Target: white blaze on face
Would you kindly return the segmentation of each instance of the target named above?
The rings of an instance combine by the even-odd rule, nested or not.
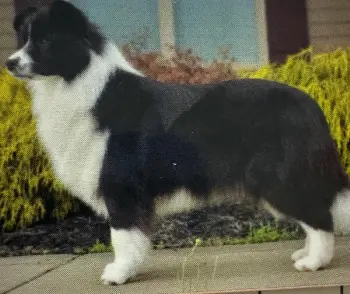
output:
[[[24,46],[9,57],[8,61],[16,61],[16,65],[14,69],[12,70],[14,75],[21,76],[31,76],[32,74],[32,67],[33,61],[28,52],[28,51],[30,44],[30,39],[29,37],[27,42]],[[28,29],[28,33],[30,36],[31,29],[31,25],[29,25]]]
[[[33,62],[31,58],[28,53],[29,42],[27,42],[26,45],[9,57],[8,61],[17,60],[17,65],[13,72],[15,75],[24,76],[30,76],[32,73],[32,64]]]

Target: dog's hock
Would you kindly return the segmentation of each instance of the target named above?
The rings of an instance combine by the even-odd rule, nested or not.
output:
[[[292,258],[295,262],[294,267],[299,271],[316,271],[326,267],[330,264],[334,254],[334,245],[335,241],[333,233],[315,229],[301,222],[300,224],[304,229],[307,235],[306,243],[304,248],[295,252],[292,256]]]

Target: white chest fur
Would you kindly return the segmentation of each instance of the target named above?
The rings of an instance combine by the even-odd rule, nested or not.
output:
[[[87,84],[75,85],[68,85],[61,80],[49,79],[49,80],[33,82],[32,88],[33,96],[33,111],[37,118],[38,133],[48,153],[55,172],[57,176],[71,193],[81,199],[93,208],[100,214],[106,215],[106,210],[104,204],[97,196],[99,177],[106,149],[106,145],[108,138],[108,134],[96,131],[96,123],[90,111],[91,107],[87,101],[92,102],[92,98],[96,94]]]
[[[100,174],[106,150],[107,141],[109,136],[108,132],[103,133],[98,131],[95,119],[92,114],[91,110],[100,96],[107,81],[119,66],[121,55],[113,45],[106,48],[105,55],[99,56],[92,54],[91,61],[87,69],[71,83],[67,83],[61,77],[48,77],[32,81],[29,86],[33,97],[33,112],[37,119],[38,133],[47,151],[57,176],[65,186],[74,196],[78,197],[93,208],[97,213],[107,216],[106,208],[103,200],[97,194]]]

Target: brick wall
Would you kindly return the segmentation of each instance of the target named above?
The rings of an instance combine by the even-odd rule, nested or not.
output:
[[[308,10],[309,31],[310,43],[316,50],[321,51],[331,50],[341,46],[350,46],[350,0],[307,0]]]

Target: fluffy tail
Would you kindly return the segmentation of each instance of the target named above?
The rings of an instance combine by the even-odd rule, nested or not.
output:
[[[334,230],[337,235],[338,234],[343,235],[350,234],[350,189],[346,189],[338,193],[332,206],[331,210],[332,216],[333,214]]]

